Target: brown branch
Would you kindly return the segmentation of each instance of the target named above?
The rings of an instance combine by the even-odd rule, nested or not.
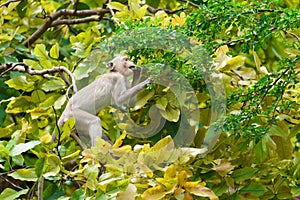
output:
[[[198,7],[200,6],[190,1],[186,0],[180,0],[187,3],[192,6],[196,8],[200,8]]]
[[[10,0],[4,3],[0,4],[0,7],[6,6],[7,8],[9,4],[14,2],[23,1],[21,0]]]
[[[178,10],[163,9],[158,8],[158,9],[152,7],[148,5],[147,6],[147,10],[151,13],[154,14],[158,12],[159,11],[163,11],[167,13],[168,14],[173,14],[184,10],[183,8]],[[143,6],[147,4],[140,4],[140,6]]]
[[[72,10],[64,9],[56,12],[53,15],[49,16],[45,23],[28,38],[23,44],[24,45],[28,47],[29,46],[33,43],[45,32],[46,32],[49,27],[52,27],[52,24],[59,18],[63,16],[71,16],[80,17],[85,16],[98,15],[102,17],[105,16],[103,15],[110,12],[109,9],[88,10]]]
[[[77,24],[90,22],[93,21],[100,21],[102,17],[100,16],[96,17],[89,17],[78,19],[66,19],[56,20],[55,22],[51,23],[51,25],[49,26],[53,27],[64,24],[67,25]]]
[[[0,74],[0,78],[2,76],[9,71],[17,71],[27,73],[31,75],[42,75],[51,74],[59,72],[64,72],[68,74],[71,79],[73,90],[76,94],[77,90],[76,81],[74,75],[66,68],[62,66],[59,66],[48,69],[40,70],[33,70],[29,68],[30,67],[23,63],[8,63],[4,65],[0,65],[0,72],[3,72]]]

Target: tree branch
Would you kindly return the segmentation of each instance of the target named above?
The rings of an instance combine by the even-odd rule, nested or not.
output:
[[[74,75],[66,68],[62,66],[53,67],[53,68],[41,70],[33,70],[29,68],[30,67],[23,63],[8,63],[4,65],[1,65],[0,68],[0,72],[3,72],[0,74],[0,78],[2,76],[9,71],[16,71],[23,72],[27,73],[31,75],[40,75],[51,74],[59,72],[64,72],[68,74],[71,79],[73,90],[76,94],[77,90],[76,81]],[[67,83],[66,80],[65,82]]]
[[[95,15],[99,15],[99,19],[97,20],[100,20],[104,15],[105,14],[110,12],[109,9],[88,10],[72,10],[64,9],[56,12],[53,15],[49,16],[45,23],[28,38],[23,44],[24,45],[28,47],[29,46],[33,43],[45,32],[46,32],[49,27],[53,27],[53,25],[57,19],[63,16],[73,16],[78,17]],[[57,23],[60,24],[62,23]]]
[[[78,19],[66,19],[56,20],[55,22],[51,23],[51,25],[49,26],[53,27],[64,24],[69,25],[83,23],[85,23],[93,21],[99,21],[104,17],[99,16],[97,17],[89,17]]]
[[[185,10],[183,8],[178,10],[161,9],[159,8],[157,9],[152,7],[148,5],[147,5],[147,9],[150,13],[154,14],[158,12],[159,11],[163,11],[167,13],[168,14],[172,14],[176,13],[180,11],[181,11]],[[140,6],[142,6],[146,5],[146,4],[141,3]]]

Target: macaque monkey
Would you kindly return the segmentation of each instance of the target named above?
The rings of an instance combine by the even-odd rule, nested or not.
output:
[[[100,119],[97,115],[100,110],[114,103],[118,105],[128,102],[131,107],[135,103],[136,95],[139,91],[143,89],[147,84],[151,83],[151,79],[149,78],[139,84],[140,78],[141,68],[137,66],[125,56],[118,56],[108,63],[109,72],[105,74],[73,95],[70,99],[58,122],[58,125],[62,125],[73,116],[75,119],[75,127],[78,133],[86,138],[89,138],[92,146],[95,146],[97,136],[100,137],[108,141],[110,140],[102,133],[102,128]],[[133,74],[132,86],[126,78]]]

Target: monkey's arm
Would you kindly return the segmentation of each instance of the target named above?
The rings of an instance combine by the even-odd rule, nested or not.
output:
[[[115,88],[113,92],[113,98],[116,104],[119,105],[120,105],[128,100],[134,95],[141,90],[146,87],[146,85],[151,83],[151,79],[149,78],[144,81],[127,90],[126,91],[125,82],[126,81],[122,80],[118,81]]]
[[[141,67],[137,66],[136,66],[134,70],[133,80],[132,81],[132,86],[130,87],[133,87],[137,85],[140,81],[141,71],[142,70]],[[133,107],[135,104],[137,97],[136,93],[135,95],[131,97],[129,103],[129,107]]]

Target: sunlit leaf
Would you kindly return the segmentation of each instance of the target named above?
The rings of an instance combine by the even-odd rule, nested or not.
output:
[[[35,86],[34,87],[35,83],[33,82],[31,82],[27,80],[26,76],[20,76],[13,78],[8,80],[8,81],[5,82],[9,87],[14,88],[18,90],[21,90],[29,92],[33,90],[34,90]]]
[[[21,143],[14,146],[10,153],[11,156],[15,156],[27,151],[33,148],[41,143],[41,141],[37,140],[36,141],[32,141],[25,143]]]
[[[3,190],[0,195],[0,199],[3,200],[9,200],[18,199],[18,197],[27,193],[29,189],[25,189],[18,191],[16,191],[10,188],[7,188]]]
[[[50,56],[55,59],[58,59],[59,55],[59,48],[57,43],[53,45],[50,50]]]
[[[34,49],[34,54],[40,58],[42,61],[43,59],[46,60],[48,59],[48,55],[46,51],[46,48],[44,44],[37,44]]]
[[[142,194],[142,198],[146,200],[159,200],[163,198],[166,194],[163,189],[162,186],[155,186],[157,187],[153,187],[148,189]]]
[[[33,181],[33,182],[37,181],[37,177],[35,171],[35,169],[34,168],[31,168],[27,169],[21,169],[17,170],[10,174],[8,175],[14,178],[15,179],[21,180],[24,181]]]
[[[112,9],[116,10],[121,11],[127,8],[127,6],[119,2],[111,2],[106,5],[111,9]]]
[[[198,182],[197,186],[191,187],[185,187],[185,190],[191,193],[192,194],[197,195],[195,196],[207,197],[212,200],[217,200],[219,199],[215,194],[213,191],[208,188],[203,186],[199,183]]]
[[[221,68],[220,69],[221,72],[229,71],[233,69],[235,69],[244,65],[245,58],[241,56],[237,56],[235,57],[234,57],[228,60],[225,66]]]
[[[216,167],[215,165],[212,169],[216,171],[217,171],[218,174],[222,176],[224,176],[228,173],[235,168],[228,160],[224,159],[220,159],[216,161]]]
[[[41,88],[42,89],[47,92],[56,90],[64,87],[65,85],[62,81],[55,79],[51,80],[50,80],[44,83]]]
[[[117,200],[135,200],[135,198],[137,195],[137,189],[135,185],[130,183],[125,191],[118,194],[117,196]]]

